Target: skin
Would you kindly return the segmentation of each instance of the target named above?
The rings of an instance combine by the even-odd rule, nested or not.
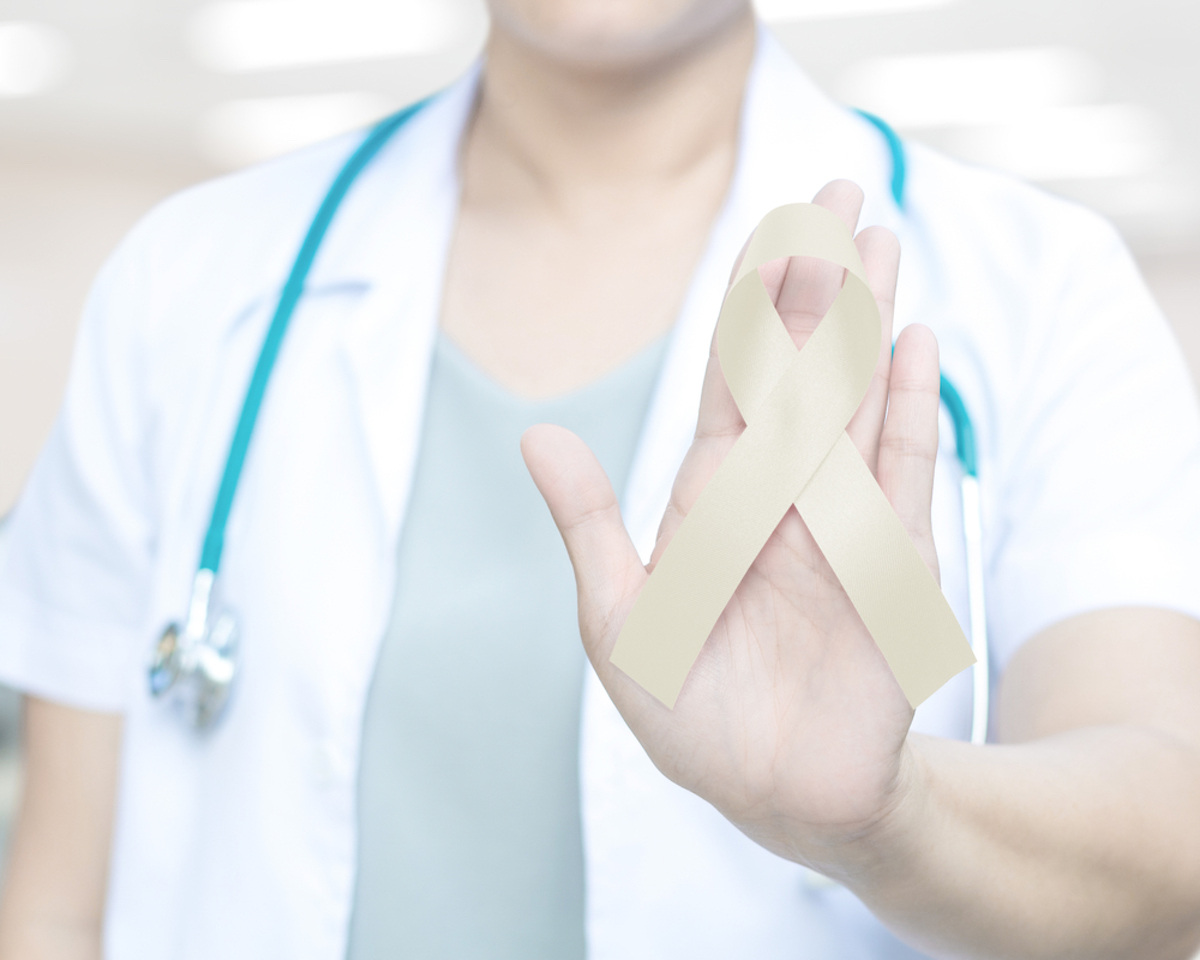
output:
[[[618,629],[647,576],[624,531],[610,484],[585,446],[568,432],[544,425],[526,433],[522,451],[562,533],[577,575],[582,640],[600,678],[652,759],[667,776],[704,797],[757,843],[846,883],[900,936],[935,957],[1185,960],[1200,942],[1200,642],[1200,623],[1165,610],[1099,610],[1057,625],[1026,642],[1005,673],[996,705],[1000,744],[983,748],[909,734],[912,712],[794,511],[780,524],[707,643],[673,713],[667,711],[606,662]],[[741,0],[493,0],[486,76],[462,152],[462,205],[450,254],[442,319],[444,331],[495,379],[521,396],[550,397],[596,379],[670,328],[733,170],[741,92],[753,52],[753,21]],[[99,958],[104,888],[120,747],[121,719],[29,699],[25,725],[26,783],[0,916],[0,958]],[[881,352],[875,380],[849,431],[930,567],[937,571],[929,513],[936,443],[937,353],[930,331],[916,325],[900,335],[894,359]],[[697,438],[677,479],[656,551],[658,555],[743,427],[714,356],[706,379]],[[801,345],[834,294],[839,278],[807,260],[762,268],[791,334]],[[899,248],[887,231],[868,229],[856,239],[889,331]],[[862,198],[857,187],[840,181],[815,198],[854,226]]]
[[[900,937],[935,958],[1189,958],[1200,943],[1200,679],[1200,622],[1164,610],[1132,609],[1098,611],[1060,623],[1026,642],[1005,675],[999,698],[1000,745],[982,747],[909,733],[913,712],[794,508],[777,528],[728,605],[670,711],[607,661],[622,624],[665,546],[744,427],[714,355],[710,359],[695,441],[680,470],[649,567],[640,565],[607,478],[580,439],[555,426],[534,427],[522,439],[526,461],[559,526],[577,575],[582,640],[598,676],[647,753],[666,776],[709,801],[748,836],[773,852],[832,877],[852,890]],[[919,550],[937,574],[930,515],[937,436],[938,376],[936,344],[929,330],[915,325],[902,332],[890,363],[887,351],[898,249],[885,230],[865,230],[856,239],[884,321],[885,336],[875,382],[848,430]],[[821,266],[795,260],[762,270],[782,318],[800,347],[828,305],[841,278]],[[853,185],[839,181],[815,198],[854,226],[862,196]]]
[[[724,0],[678,0],[617,4],[510,0],[494,5],[495,22],[480,99],[462,151],[462,201],[448,260],[441,328],[483,370],[514,393],[536,399],[564,393],[600,377],[670,329],[733,173],[741,93],[754,48],[754,25],[745,6]],[[563,59],[562,49],[577,50],[575,59]]]
[[[11,848],[3,899],[0,903],[0,957],[27,960],[97,960],[101,955],[101,935],[116,789],[122,724],[118,716],[73,709],[28,696],[25,701],[22,729],[24,764],[23,790]]]

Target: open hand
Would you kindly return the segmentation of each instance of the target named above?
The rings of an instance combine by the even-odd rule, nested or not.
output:
[[[597,674],[624,718],[658,768],[671,779],[709,801],[748,835],[772,851],[836,877],[853,870],[857,854],[904,803],[912,762],[904,747],[913,712],[880,652],[795,509],[790,509],[745,576],[709,638],[671,711],[608,662],[622,625],[657,559],[745,426],[723,376],[714,341],[702,395],[697,433],[675,482],[649,568],[643,566],[626,531],[611,485],[585,444],[563,428],[542,425],[529,430],[521,443],[526,462],[563,536],[576,574],[582,640]],[[892,314],[900,248],[893,234],[881,228],[868,228],[855,237],[882,319],[881,349],[873,382],[847,430],[923,557],[937,575],[929,518],[936,453],[939,375],[936,342],[928,328],[909,327],[891,352]],[[761,275],[796,346],[801,348],[841,288],[843,270],[826,262],[793,257],[761,267]],[[820,190],[814,202],[833,211],[854,231],[863,193],[850,182],[837,181]]]

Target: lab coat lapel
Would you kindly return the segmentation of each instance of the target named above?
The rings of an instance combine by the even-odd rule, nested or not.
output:
[[[367,277],[369,288],[345,334],[343,354],[356,396],[361,429],[374,475],[388,543],[394,543],[400,527],[419,442],[431,355],[438,325],[446,257],[452,236],[458,202],[457,149],[473,100],[479,73],[474,69],[416,115],[362,177],[383,180],[386,186],[361,190],[362,203],[353,204],[354,192],[339,215],[339,236],[355,237],[354,241],[330,250],[323,272],[325,280],[356,274]]]
[[[710,806],[662,777],[626,726],[590,669],[585,686],[581,739],[581,785],[587,870],[589,955],[596,960],[670,956],[783,958],[805,930],[800,868],[772,856],[744,837]],[[860,118],[826,99],[765,30],[760,30],[759,46],[745,96],[738,164],[728,199],[716,223],[678,321],[632,469],[623,510],[629,532],[644,560],[649,555],[676,473],[694,434],[701,386],[715,322],[734,258],[762,215],[779,204],[809,200],[824,183],[839,177],[854,179],[867,193],[860,224],[896,224],[889,193],[890,157],[880,137]]]

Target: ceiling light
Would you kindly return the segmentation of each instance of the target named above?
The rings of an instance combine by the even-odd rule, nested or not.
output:
[[[950,152],[969,161],[1001,169],[1029,179],[1044,181],[1123,177],[1148,173],[1160,168],[1168,156],[1167,137],[1157,117],[1143,108],[1122,104],[1052,108],[1033,113],[1015,123],[956,129],[942,143]]]
[[[847,18],[860,16],[899,13],[945,6],[955,0],[754,0],[755,9],[760,17],[769,22]]]
[[[202,118],[199,130],[200,147],[209,160],[224,168],[233,169],[257,162],[366,126],[395,109],[398,105],[379,95],[363,92],[277,97],[231,101],[213,108]]]
[[[464,32],[474,6],[459,0],[352,0],[340,3],[317,0],[222,0],[200,7],[189,21],[187,39],[193,54],[201,64],[220,72],[243,72],[430,53],[446,46]]]
[[[57,84],[66,74],[69,61],[69,45],[64,35],[55,28],[40,23],[11,21],[0,23],[0,98],[13,98],[29,96],[43,92]]]
[[[877,114],[898,128],[915,128],[947,125],[1008,122],[1036,109],[1072,105],[1094,100],[1101,92],[1100,70],[1088,56],[1071,48],[1049,47],[973,51],[931,55],[887,57],[863,61],[850,68],[834,85],[834,93],[844,102]]]

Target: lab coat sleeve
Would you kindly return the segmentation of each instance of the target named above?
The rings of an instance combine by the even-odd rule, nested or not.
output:
[[[154,543],[151,494],[145,455],[148,439],[144,386],[149,374],[140,342],[137,258],[128,241],[101,271],[90,295],[80,327],[63,405],[49,438],[6,525],[6,548],[0,563],[0,681],[31,694],[84,709],[120,712],[129,697],[136,658],[146,653],[150,640],[145,621]]]
[[[1042,272],[1043,284],[1036,292],[1038,307],[1021,333],[1027,345],[1010,387],[1016,402],[994,440],[996,457],[982,482],[990,485],[990,619],[994,653],[1002,665],[1022,642],[1056,622],[1087,611],[1118,606],[1146,606],[1172,609],[1200,618],[1200,419],[1195,392],[1178,345],[1120,238],[1112,228],[1080,210],[1073,229],[1064,231],[1063,257]]]

